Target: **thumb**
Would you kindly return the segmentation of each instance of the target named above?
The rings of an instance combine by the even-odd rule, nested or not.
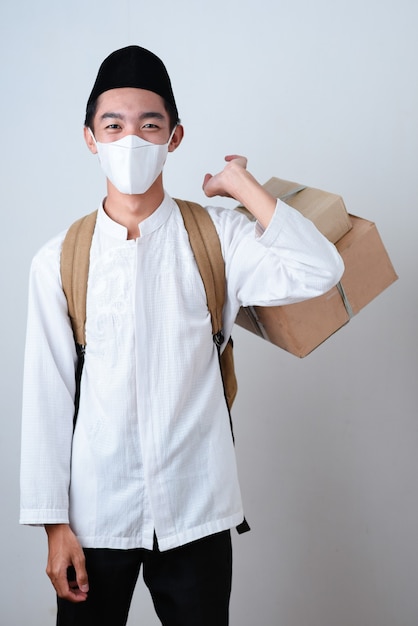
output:
[[[214,177],[211,174],[207,173],[204,178],[203,185],[202,184],[203,190],[204,188],[210,179]]]

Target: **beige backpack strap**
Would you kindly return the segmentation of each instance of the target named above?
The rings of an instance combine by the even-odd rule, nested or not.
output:
[[[189,238],[190,244],[194,254],[205,288],[208,306],[211,316],[214,341],[223,343],[223,337],[217,334],[222,332],[222,315],[225,298],[225,266],[219,238],[212,219],[204,208],[198,204],[176,199],[182,215]]]
[[[190,244],[194,254],[202,279],[205,288],[209,310],[211,314],[213,338],[217,347],[225,397],[229,413],[232,438],[234,439],[232,420],[230,411],[237,392],[237,383],[234,366],[232,337],[230,337],[222,353],[220,349],[223,339],[222,316],[226,290],[225,267],[219,237],[212,219],[204,208],[197,204],[176,199],[189,237]],[[251,530],[245,517],[242,523],[237,526],[237,532],[240,534]]]
[[[96,211],[76,221],[69,229],[63,242],[61,254],[61,277],[63,290],[67,298],[68,310],[76,343],[81,346],[86,346],[85,330],[87,286],[91,243],[97,217]]]
[[[205,288],[208,306],[211,315],[213,339],[220,353],[220,347],[224,340],[222,318],[226,290],[225,267],[219,237],[212,219],[206,210],[199,204],[176,199],[188,233],[190,244],[194,254],[202,279]],[[230,337],[220,357],[220,365],[223,381],[226,400],[229,408],[231,408],[237,392],[237,384],[234,367],[232,339]]]

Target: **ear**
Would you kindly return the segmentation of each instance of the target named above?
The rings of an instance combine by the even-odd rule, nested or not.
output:
[[[177,149],[181,142],[183,138],[184,134],[184,129],[182,125],[178,124],[173,134],[168,150],[169,152],[173,152]]]
[[[97,154],[97,148],[90,129],[89,128],[89,127],[84,126],[84,138],[88,148],[93,154]]]

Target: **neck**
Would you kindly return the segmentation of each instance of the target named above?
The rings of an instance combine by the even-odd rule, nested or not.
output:
[[[164,198],[164,192],[161,174],[146,193],[130,195],[120,193],[112,184],[108,179],[107,184],[107,196],[104,201],[104,210],[112,220],[126,227],[128,231],[128,239],[134,239],[140,236],[140,223],[150,216],[160,205]]]

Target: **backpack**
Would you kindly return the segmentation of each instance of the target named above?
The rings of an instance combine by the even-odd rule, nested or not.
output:
[[[226,291],[225,266],[218,235],[212,219],[203,207],[195,203],[176,199],[178,204],[205,289],[209,311],[211,315],[213,340],[217,349],[226,403],[228,410],[232,437],[234,441],[231,408],[237,392],[237,384],[234,367],[232,338],[230,336],[222,354],[220,349],[224,339],[222,324],[222,314]],[[89,267],[90,248],[97,217],[97,211],[78,219],[69,229],[64,239],[61,254],[61,277],[63,290],[67,299],[68,311],[73,331],[78,358],[76,369],[75,409],[73,427],[75,428],[79,406],[80,386],[86,342],[85,331],[87,283]],[[240,534],[250,531],[250,527],[245,517],[235,529]]]
[[[213,340],[217,348],[226,402],[230,413],[237,391],[237,384],[234,367],[232,338],[230,337],[223,352],[220,349],[224,341],[222,322],[222,314],[225,297],[225,266],[218,235],[213,222],[206,210],[199,204],[175,199],[178,204],[205,289],[208,306],[211,316]],[[94,212],[77,220],[68,230],[63,243],[61,255],[61,275],[62,285],[66,298],[78,356],[76,371],[76,388],[74,425],[76,420],[78,411],[81,375],[83,366],[86,341],[85,335],[86,301],[90,248],[98,211]],[[232,422],[230,417],[232,432]]]

